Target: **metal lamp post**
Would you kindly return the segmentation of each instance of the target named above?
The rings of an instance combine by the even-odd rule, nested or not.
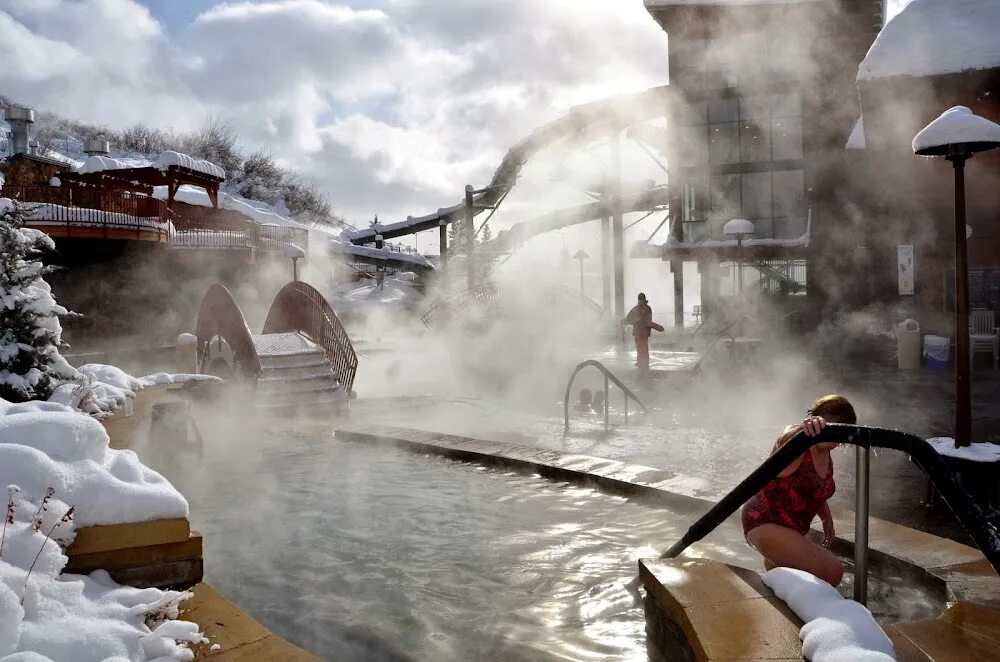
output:
[[[581,249],[574,254],[573,258],[579,260],[580,268],[580,287],[581,295],[584,295],[584,260],[590,257],[586,252]]]
[[[955,178],[955,241],[956,245],[955,312],[956,363],[955,368],[956,392],[955,447],[969,446],[971,442],[971,382],[970,341],[968,319],[968,271],[964,163],[976,153],[1000,147],[1000,125],[973,114],[969,108],[958,105],[948,110],[918,133],[911,142],[914,153],[921,156],[942,156],[953,163]]]
[[[724,235],[728,237],[735,237],[737,241],[737,294],[742,293],[743,283],[742,254],[742,244],[745,239],[754,236],[755,228],[751,221],[744,219],[733,219],[726,223],[723,228]]]
[[[298,281],[297,261],[306,257],[305,251],[297,245],[291,243],[287,243],[282,246],[285,256],[292,260],[293,266],[293,281]]]

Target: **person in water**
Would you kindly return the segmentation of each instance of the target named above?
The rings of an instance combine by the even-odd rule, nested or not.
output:
[[[605,404],[605,394],[603,390],[597,390],[594,394],[592,402],[592,408],[594,412],[604,413],[603,412]]]
[[[742,525],[747,542],[763,555],[765,568],[788,567],[806,571],[835,586],[840,584],[844,571],[842,562],[829,551],[835,535],[834,524],[827,500],[836,492],[831,453],[837,443],[821,443],[811,447],[746,503],[742,510]],[[856,414],[850,402],[841,395],[828,395],[817,400],[802,423],[787,427],[772,449],[771,455],[801,431],[810,436],[818,435],[828,422],[848,424],[856,424]],[[805,537],[816,514],[821,518],[824,538],[819,546]]]
[[[637,354],[636,366],[640,368],[641,373],[649,370],[649,339],[653,325],[651,308],[648,304],[644,293],[639,293],[637,299],[637,305],[633,307],[622,321],[622,325],[631,325]]]
[[[578,395],[578,400],[574,405],[574,409],[577,411],[586,411],[590,409],[592,405],[592,392],[587,388],[582,388]]]

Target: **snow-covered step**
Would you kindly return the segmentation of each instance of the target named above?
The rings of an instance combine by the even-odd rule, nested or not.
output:
[[[257,392],[259,398],[273,393],[290,392],[302,392],[328,389],[332,386],[337,386],[331,372],[327,370],[323,375],[302,378],[282,379],[259,379],[257,383]]]
[[[318,352],[322,353],[323,349],[298,332],[266,334],[251,336],[259,357],[280,356],[291,356],[303,354],[314,354]]]
[[[284,382],[307,379],[333,378],[333,370],[325,360],[322,364],[301,366],[302,367],[272,368],[265,368],[261,376],[258,380],[258,386],[262,382]]]
[[[265,397],[258,397],[257,402],[258,406],[301,406],[331,403],[347,400],[339,386],[335,386],[331,388],[321,390],[300,392],[288,392],[272,394]]]
[[[287,355],[269,355],[259,356],[262,368],[266,370],[271,369],[279,369],[328,365],[326,354],[321,351],[314,353],[307,353]]]

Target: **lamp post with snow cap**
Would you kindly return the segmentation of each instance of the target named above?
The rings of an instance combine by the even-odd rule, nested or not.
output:
[[[971,442],[971,382],[970,343],[968,319],[968,294],[967,237],[964,170],[966,161],[976,153],[1000,147],[1000,125],[976,115],[967,107],[957,106],[946,111],[917,134],[912,141],[913,152],[920,156],[942,156],[952,162],[955,175],[955,228],[956,258],[955,294],[956,392],[955,447],[969,446]]]
[[[744,219],[732,219],[724,225],[723,230],[724,235],[728,237],[735,237],[737,241],[737,294],[742,293],[743,281],[742,256],[742,244],[745,239],[752,237],[755,231],[755,227],[751,221]]]
[[[287,243],[282,246],[285,256],[291,259],[293,264],[293,281],[298,281],[297,268],[297,261],[306,257],[306,254],[304,250],[295,244]]]

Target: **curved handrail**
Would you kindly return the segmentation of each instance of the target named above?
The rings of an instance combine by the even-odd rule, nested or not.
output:
[[[311,286],[301,281],[293,281],[284,286],[277,294],[268,313],[263,330],[264,334],[300,331],[323,348],[339,383],[349,394],[353,386],[359,360],[349,336],[336,313],[321,293]]]
[[[246,379],[255,384],[263,370],[249,328],[241,311],[228,289],[218,283],[209,288],[202,301],[199,311],[196,330],[198,346],[198,363],[202,366],[210,341],[217,336],[225,339],[234,353],[234,360]]]
[[[729,329],[738,324],[742,323],[747,320],[754,321],[754,319],[748,315],[744,315],[738,319],[731,322],[722,329],[709,345],[703,354],[695,364],[691,371],[693,373],[698,371],[703,361],[708,357],[715,346],[724,336],[728,336],[731,340],[735,340],[734,336],[728,333]]]
[[[924,440],[914,435],[900,431],[853,425],[829,424],[820,434],[810,437],[800,432],[766,460],[745,479],[691,526],[682,539],[660,557],[675,558],[691,545],[701,540],[732,515],[748,500],[807,450],[818,443],[831,442],[843,443],[866,448],[886,448],[907,453],[928,477],[990,564],[1000,574],[1000,533],[978,505],[962,487],[936,450]]]
[[[568,432],[569,426],[569,404],[572,387],[576,376],[583,369],[589,366],[595,367],[604,374],[606,380],[610,380],[624,392],[626,396],[626,419],[627,417],[628,398],[631,397],[642,409],[644,413],[648,413],[648,409],[635,393],[621,382],[613,373],[597,360],[589,359],[578,364],[572,374],[567,385],[564,400],[564,432]],[[608,407],[608,394],[606,388],[605,393],[605,424],[607,427]]]

